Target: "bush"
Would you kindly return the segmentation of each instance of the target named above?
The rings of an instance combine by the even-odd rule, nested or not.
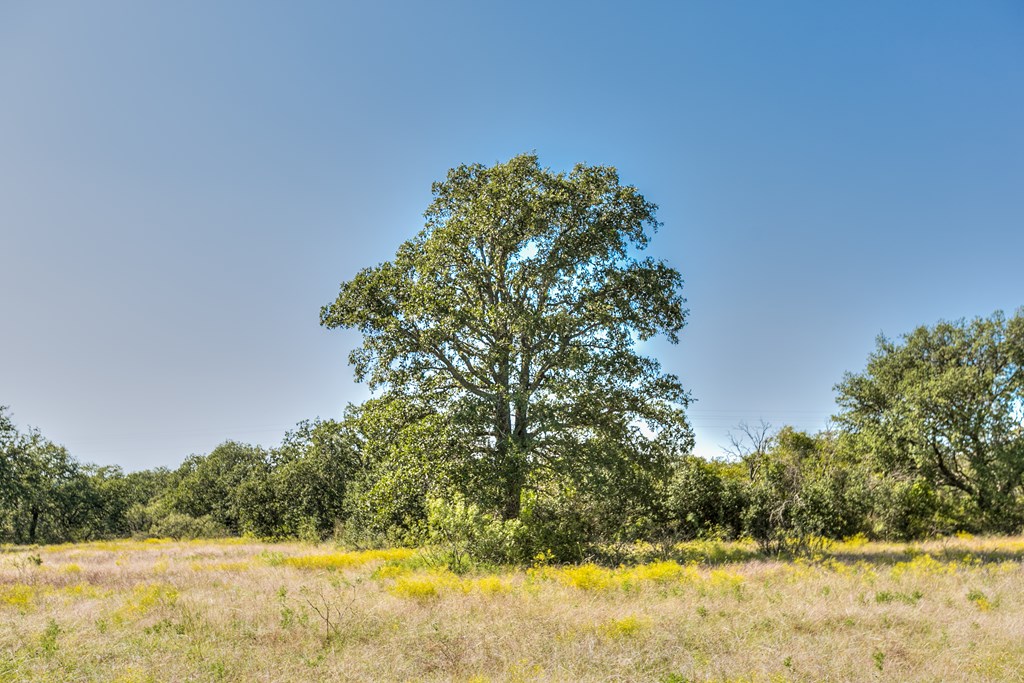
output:
[[[521,516],[533,553],[542,553],[551,561],[562,563],[582,562],[590,555],[597,536],[597,521],[593,510],[585,498],[570,491],[562,491],[558,496],[525,495]]]
[[[529,548],[523,523],[519,519],[501,520],[480,512],[475,504],[467,504],[461,495],[455,495],[450,502],[439,498],[429,498],[427,508],[427,533],[430,544],[441,552],[448,567],[455,572],[467,571],[476,562],[492,564],[514,564],[524,562],[529,556]]]
[[[738,479],[737,473],[742,474],[735,465],[706,461],[693,455],[681,459],[676,465],[665,489],[667,528],[673,538],[688,540],[703,538],[727,539],[740,536],[743,526],[742,514],[746,503],[743,482]]]
[[[896,540],[910,540],[949,534],[958,531],[979,531],[984,528],[964,523],[972,518],[971,513],[963,510],[964,497],[945,491],[941,491],[923,477],[882,476],[875,489],[871,514],[875,535]]]
[[[215,522],[210,516],[206,515],[197,518],[181,513],[171,513],[157,522],[150,528],[149,535],[154,537],[169,538],[180,540],[184,539],[213,538],[228,536],[228,530],[223,526]]]
[[[760,545],[762,551],[772,553],[809,551],[825,539],[841,539],[867,530],[870,494],[865,473],[831,434],[810,435],[787,428],[778,434],[774,448],[762,457],[749,488],[749,502],[744,514],[746,532]]]

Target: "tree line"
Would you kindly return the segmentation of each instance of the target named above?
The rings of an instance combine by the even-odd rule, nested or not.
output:
[[[691,398],[678,379],[639,351],[642,342],[658,336],[675,342],[686,321],[681,275],[667,263],[642,255],[657,228],[656,207],[610,168],[578,165],[568,174],[541,168],[535,155],[521,155],[499,165],[460,165],[435,185],[423,230],[399,247],[393,260],[363,270],[342,284],[337,298],[321,310],[321,325],[359,330],[364,340],[349,356],[358,379],[369,383],[376,397],[347,409],[341,419],[301,423],[274,449],[227,441],[207,455],[189,457],[179,468],[129,472],[80,464],[36,431],[19,432],[0,409],[0,541],[34,543],[130,535],[185,537],[244,534],[265,538],[338,539],[351,545],[453,543],[478,560],[525,561],[538,553],[567,562],[595,556],[619,542],[751,537],[768,552],[801,551],[824,539],[851,536],[908,539],[959,531],[1013,533],[1024,524],[1024,312],[922,326],[897,340],[880,338],[863,371],[846,375],[836,387],[838,410],[834,426],[816,434],[765,425],[741,429],[730,457],[708,461],[692,456],[693,436],[685,412]]]

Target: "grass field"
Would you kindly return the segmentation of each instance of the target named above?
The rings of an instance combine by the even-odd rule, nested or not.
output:
[[[265,544],[237,539],[199,542],[123,541],[34,548],[7,548],[0,552],[0,681],[597,681],[1024,681],[1024,538],[959,538],[913,545],[852,542],[834,545],[813,559],[786,562],[761,558],[746,545],[698,543],[676,549],[683,562],[663,561],[611,569],[594,566],[511,569],[457,576],[431,566],[428,555],[407,550],[345,552],[331,546]]]

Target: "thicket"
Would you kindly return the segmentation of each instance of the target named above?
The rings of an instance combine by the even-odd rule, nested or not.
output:
[[[431,455],[417,450],[407,441],[375,444],[378,454],[358,440],[366,416],[364,408],[339,421],[304,423],[275,450],[228,441],[206,455],[189,457],[177,470],[158,469],[126,473],[117,468],[82,465],[37,432],[20,434],[8,428],[3,446],[3,504],[0,508],[0,542],[24,544],[90,540],[125,536],[191,538],[244,534],[267,539],[337,540],[357,547],[428,544],[449,550],[453,561],[530,562],[538,553],[562,562],[601,558],[609,545],[641,541],[664,544],[680,540],[754,538],[767,552],[800,552],[821,541],[863,534],[871,538],[908,540],[967,531],[975,533],[1011,531],[1004,523],[993,524],[960,490],[939,485],[919,474],[881,470],[856,435],[837,431],[809,434],[785,427],[773,435],[766,449],[738,459],[709,461],[690,455],[677,460],[664,480],[587,489],[553,485],[524,492],[521,516],[504,520],[496,509],[483,506],[470,478],[434,470]],[[1011,505],[1021,506],[1019,493]]]

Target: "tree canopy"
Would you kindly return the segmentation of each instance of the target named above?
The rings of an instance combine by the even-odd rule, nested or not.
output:
[[[676,377],[662,372],[658,361],[638,353],[637,344],[660,335],[675,343],[685,321],[680,274],[664,262],[639,256],[657,227],[656,207],[631,186],[621,184],[615,168],[579,165],[566,175],[540,167],[536,156],[527,154],[493,166],[461,165],[433,186],[433,200],[425,214],[425,228],[399,248],[392,261],[363,270],[342,285],[337,299],[321,310],[321,324],[329,328],[355,328],[363,334],[362,344],[350,355],[357,377],[389,395],[424,406],[456,427],[466,451],[461,455],[496,483],[495,508],[507,518],[519,516],[523,492],[549,477],[583,481],[597,470],[625,479],[665,464],[669,455],[689,451],[693,437],[683,411],[690,398]]]
[[[1024,308],[1008,319],[1000,313],[970,321],[941,322],[933,327],[921,326],[897,342],[881,336],[864,372],[847,375],[837,387],[841,422],[863,437],[882,468],[893,473],[912,473],[962,494],[994,528],[1019,529],[1024,485]]]

